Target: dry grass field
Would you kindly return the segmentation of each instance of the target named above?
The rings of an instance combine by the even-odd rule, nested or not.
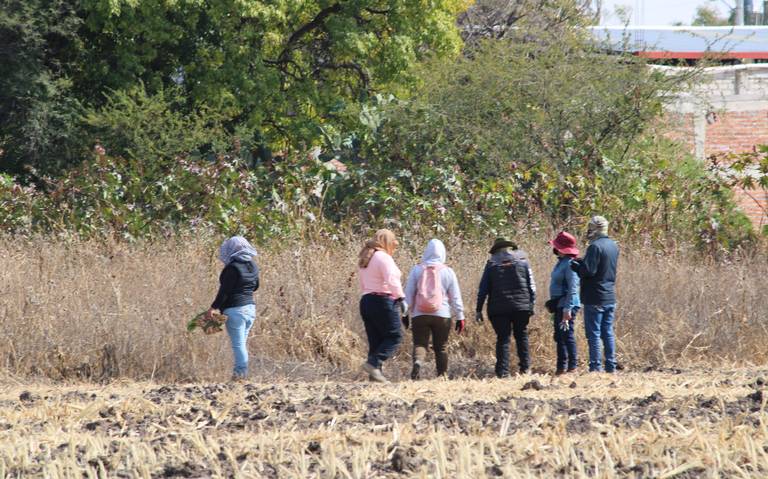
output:
[[[106,385],[34,386],[5,381],[0,393],[0,477],[94,477],[156,478],[163,477],[348,478],[609,477],[707,478],[768,476],[768,412],[765,391],[768,369],[711,370],[693,369],[651,373],[591,374],[558,377],[534,375],[504,380],[434,380],[381,385],[360,382],[202,383],[166,385],[120,381]]]
[[[17,377],[106,381],[117,378],[163,381],[220,381],[227,378],[232,364],[227,335],[188,334],[184,328],[187,321],[210,304],[215,294],[220,268],[214,243],[197,239],[173,238],[137,245],[52,241],[0,241],[0,368]],[[765,292],[768,262],[764,256],[723,262],[707,261],[692,254],[661,255],[649,249],[623,247],[619,270],[617,328],[619,360],[628,370],[705,364],[711,366],[764,364],[768,363],[768,296]],[[262,287],[257,293],[257,318],[250,340],[253,380],[286,379],[353,379],[365,354],[364,332],[358,311],[358,290],[355,262],[359,241],[326,241],[322,243],[290,245],[262,250],[258,261],[262,269]],[[550,372],[555,368],[551,321],[542,308],[554,259],[544,237],[522,243],[530,255],[540,292],[538,310],[530,328],[534,372]],[[457,377],[484,377],[492,371],[494,333],[489,325],[469,324],[463,336],[452,335],[449,347],[453,358],[450,373]],[[457,271],[467,311],[473,311],[479,279],[489,244],[447,242],[450,265]],[[424,243],[405,241],[395,257],[405,275],[420,256]],[[410,333],[398,356],[387,364],[387,374],[396,379],[404,377],[410,365]],[[581,315],[577,327],[580,351],[586,352]]]
[[[390,477],[656,477],[671,478],[768,477],[768,417],[765,397],[768,378],[768,297],[764,290],[768,261],[762,255],[717,262],[682,253],[663,255],[649,249],[624,247],[620,266],[617,323],[619,359],[625,369],[618,375],[586,374],[555,377],[551,319],[540,309],[531,325],[533,375],[503,380],[493,378],[493,334],[489,325],[468,324],[467,334],[451,337],[451,380],[408,381],[411,341],[409,332],[398,354],[383,369],[394,384],[368,384],[358,369],[365,355],[364,333],[357,311],[358,290],[354,271],[358,242],[341,240],[261,250],[262,288],[257,294],[258,315],[249,344],[252,359],[249,383],[226,383],[232,363],[226,334],[186,333],[185,322],[209,305],[217,286],[216,245],[203,239],[172,238],[136,245],[44,240],[0,241],[0,479],[23,477],[289,477],[369,478]],[[471,311],[488,244],[448,242],[450,262],[460,278],[467,311]],[[525,241],[543,299],[553,258],[543,238]],[[418,258],[423,244],[406,241],[395,257],[405,274]],[[579,317],[578,334],[582,367],[587,353]]]

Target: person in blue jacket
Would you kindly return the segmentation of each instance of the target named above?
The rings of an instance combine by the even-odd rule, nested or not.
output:
[[[570,262],[579,255],[575,237],[564,231],[558,234],[555,239],[549,242],[553,249],[553,253],[557,256],[557,262],[551,274],[550,287],[550,298],[547,304],[547,308],[553,315],[554,338],[557,352],[556,375],[577,371],[578,361],[574,322],[576,316],[580,308],[579,291],[579,277],[570,267]]]
[[[581,279],[581,301],[584,307],[585,330],[589,348],[589,372],[603,372],[601,345],[604,350],[605,358],[605,372],[614,373],[617,365],[616,356],[614,326],[616,302],[616,293],[615,288],[619,250],[617,243],[608,236],[608,222],[603,216],[595,216],[589,221],[587,235],[590,244],[583,259],[572,260],[571,266]]]

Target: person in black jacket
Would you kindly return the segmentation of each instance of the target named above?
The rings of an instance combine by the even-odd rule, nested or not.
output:
[[[514,335],[519,361],[519,370],[522,375],[530,372],[530,363],[527,326],[534,310],[536,290],[532,271],[525,252],[518,250],[514,243],[504,238],[497,238],[489,252],[491,256],[484,269],[477,296],[476,322],[483,322],[483,307],[487,296],[488,300],[487,312],[491,323],[497,336],[495,374],[500,378],[509,376],[509,356],[510,336]]]
[[[214,310],[218,310],[228,317],[225,325],[230,339],[234,357],[233,380],[242,380],[247,376],[248,364],[247,337],[255,319],[255,306],[254,293],[259,287],[259,270],[254,260],[257,255],[256,251],[246,239],[240,236],[235,236],[224,241],[220,248],[219,257],[225,266],[220,275],[220,286],[216,297],[207,313],[208,317],[212,316]]]
[[[572,260],[571,266],[581,279],[580,299],[584,306],[585,329],[589,350],[589,371],[594,372],[603,371],[602,362],[601,341],[604,350],[605,358],[605,372],[613,373],[617,368],[615,345],[614,325],[616,301],[615,285],[619,252],[617,244],[608,237],[608,222],[603,216],[595,216],[589,221],[587,236],[590,243],[584,258]]]

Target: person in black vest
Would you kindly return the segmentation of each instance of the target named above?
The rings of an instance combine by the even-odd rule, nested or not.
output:
[[[603,216],[593,216],[589,222],[587,236],[590,244],[583,259],[575,259],[571,261],[571,267],[581,279],[580,297],[584,307],[585,330],[589,348],[589,372],[603,372],[601,342],[605,353],[605,372],[613,373],[617,368],[614,327],[616,300],[615,287],[619,249],[615,241],[608,237],[608,221]]]
[[[234,365],[232,379],[238,381],[246,378],[248,367],[248,353],[246,343],[249,332],[254,322],[256,309],[254,297],[254,293],[259,287],[259,269],[255,261],[257,252],[246,239],[240,236],[235,236],[224,241],[219,250],[219,258],[225,265],[220,275],[220,286],[216,297],[207,313],[209,319],[214,310],[218,310],[228,317],[225,326],[231,341],[234,359]]]
[[[497,238],[489,252],[491,256],[485,266],[477,295],[476,322],[483,322],[483,307],[488,297],[487,313],[497,336],[495,374],[500,378],[509,376],[509,357],[510,335],[514,335],[519,361],[519,370],[522,375],[530,372],[530,363],[527,326],[534,310],[536,291],[533,275],[526,253],[518,249],[515,243],[504,238]]]

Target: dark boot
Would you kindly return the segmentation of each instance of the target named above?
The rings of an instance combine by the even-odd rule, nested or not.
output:
[[[420,375],[421,363],[418,361],[414,361],[411,373],[411,378],[412,380],[416,380],[420,379]]]

